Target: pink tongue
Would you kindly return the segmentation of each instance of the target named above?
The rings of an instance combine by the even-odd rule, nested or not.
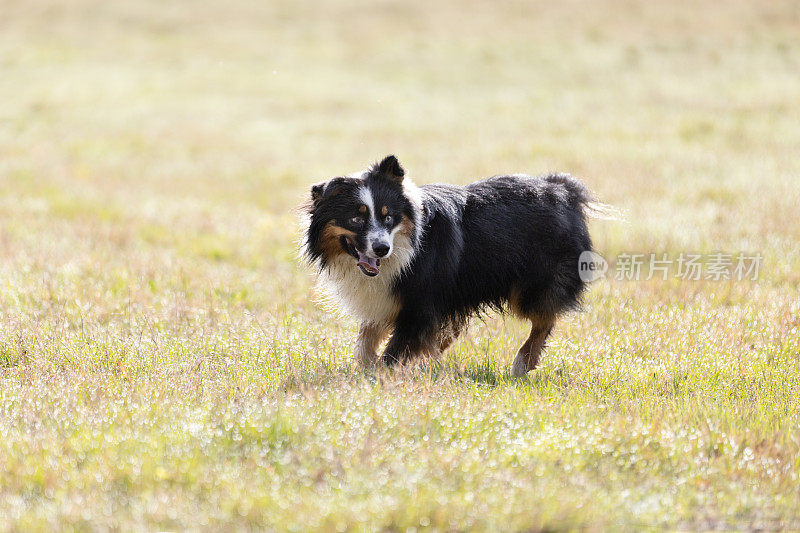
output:
[[[357,265],[367,270],[375,273],[379,273],[379,260],[375,258],[371,258],[358,251],[359,257]]]

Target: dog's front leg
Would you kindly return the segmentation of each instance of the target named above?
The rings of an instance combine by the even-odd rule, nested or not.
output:
[[[360,366],[365,367],[374,365],[377,361],[377,349],[388,333],[390,328],[386,325],[369,322],[365,322],[361,324],[355,347],[355,359]]]
[[[399,315],[392,335],[384,351],[382,358],[385,364],[392,365],[399,362],[404,362],[422,356],[436,356],[439,352],[437,336],[440,326],[430,313],[412,311],[403,311]]]

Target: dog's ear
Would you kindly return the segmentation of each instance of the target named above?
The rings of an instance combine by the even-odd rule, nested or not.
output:
[[[314,207],[320,204],[323,200],[335,195],[340,191],[341,187],[345,182],[345,178],[338,177],[327,181],[321,182],[312,186],[311,193],[312,200]]]
[[[322,182],[312,186],[311,191],[311,196],[313,204],[316,205],[322,200],[325,186],[327,182]]]
[[[376,169],[379,175],[397,183],[402,183],[405,172],[397,159],[394,155],[388,155],[377,165]]]

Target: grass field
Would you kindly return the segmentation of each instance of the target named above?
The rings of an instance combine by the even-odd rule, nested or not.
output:
[[[560,2],[485,1],[157,2],[3,0],[0,14],[0,530],[100,529],[454,530],[800,529],[800,151],[800,6],[796,1]],[[625,253],[756,252],[764,257],[758,281],[600,280],[588,292],[583,312],[560,321],[540,368],[522,381],[509,377],[510,360],[527,333],[523,323],[494,316],[475,323],[439,364],[393,372],[358,370],[350,356],[357,325],[320,305],[312,273],[295,260],[299,230],[294,210],[316,180],[361,169],[386,153],[396,153],[415,181],[464,183],[494,173],[564,171],[581,176],[602,200],[626,212],[627,222],[593,221],[595,246],[607,259]]]

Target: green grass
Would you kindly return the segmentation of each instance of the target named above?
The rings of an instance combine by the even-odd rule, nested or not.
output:
[[[796,2],[584,3],[362,1],[320,2],[11,2],[0,11],[0,530],[99,529],[458,530],[800,529],[800,227],[795,216],[800,199],[799,14]],[[758,282],[602,281],[591,286],[583,311],[559,322],[541,367],[524,380],[510,379],[508,366],[527,329],[513,318],[476,321],[440,362],[398,371],[362,371],[351,360],[356,325],[320,304],[312,273],[296,262],[299,226],[294,211],[315,181],[358,169],[387,153],[396,153],[417,183],[464,183],[492,173],[566,171],[582,177],[601,199],[625,211],[628,222],[592,222],[595,245],[609,259],[622,252],[759,252],[765,257]]]

